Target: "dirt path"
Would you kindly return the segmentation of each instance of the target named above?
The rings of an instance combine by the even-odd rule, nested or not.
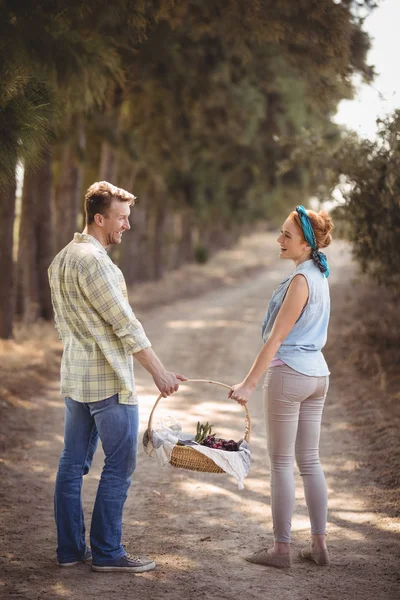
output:
[[[124,514],[124,540],[130,551],[147,553],[159,563],[156,571],[138,576],[94,573],[85,565],[63,571],[55,565],[55,537],[52,509],[53,486],[63,433],[63,404],[58,395],[58,382],[51,382],[44,395],[33,402],[32,419],[39,431],[35,440],[27,440],[24,448],[14,450],[4,463],[7,486],[0,495],[0,500],[7,517],[7,530],[3,532],[0,554],[0,598],[30,599],[126,600],[130,598],[178,600],[217,599],[309,600],[329,599],[376,600],[395,598],[399,591],[398,564],[400,524],[374,508],[362,490],[369,473],[360,473],[358,466],[362,452],[346,418],[333,374],[323,425],[321,453],[329,488],[329,542],[333,565],[323,569],[299,561],[298,551],[308,540],[308,523],[300,477],[297,472],[297,505],[293,522],[294,567],[288,572],[248,564],[240,556],[272,541],[268,473],[261,386],[254,395],[250,407],[252,418],[252,467],[243,491],[239,492],[234,480],[225,475],[196,474],[170,467],[162,469],[140,449],[138,465]],[[260,345],[260,324],[269,295],[290,266],[271,259],[268,269],[245,282],[139,314],[158,354],[170,368],[175,368],[191,378],[210,378],[233,384],[242,378]],[[225,399],[226,393],[213,386],[184,385],[177,395],[161,402],[158,418],[170,414],[180,420],[185,430],[191,430],[198,419],[213,421],[221,435],[239,438],[243,431],[243,411],[238,405]],[[154,385],[147,374],[137,366],[138,391],[141,399],[141,433],[145,429],[148,416],[156,398]],[[88,524],[102,462],[102,455],[99,449],[91,473],[85,478],[84,501]],[[333,267],[350,262],[347,252],[339,243],[330,253]]]

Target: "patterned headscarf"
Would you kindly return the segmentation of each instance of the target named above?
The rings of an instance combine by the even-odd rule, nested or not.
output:
[[[330,272],[328,264],[326,255],[322,252],[318,250],[317,243],[314,231],[311,224],[308,214],[304,206],[300,205],[295,208],[299,217],[305,240],[310,246],[312,250],[312,258],[314,262],[319,269],[325,276],[327,278]]]

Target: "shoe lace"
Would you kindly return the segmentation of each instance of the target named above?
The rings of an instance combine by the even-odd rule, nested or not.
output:
[[[127,552],[126,547],[123,543],[122,546],[124,549],[126,553],[126,557],[128,560],[139,561],[140,561],[140,557]]]
[[[126,557],[128,560],[135,561],[139,561],[140,559],[140,557],[129,553],[126,553]]]

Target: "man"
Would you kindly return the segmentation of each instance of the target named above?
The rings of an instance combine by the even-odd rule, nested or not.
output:
[[[92,560],[92,569],[96,571],[142,572],[154,569],[156,564],[151,559],[128,554],[121,542],[123,509],[136,463],[138,432],[138,410],[132,356],[153,376],[155,384],[165,398],[179,389],[179,381],[184,381],[186,377],[166,370],[154,352],[141,324],[136,318],[129,304],[125,282],[122,273],[109,257],[105,248],[121,243],[122,234],[129,229],[130,206],[134,204],[135,196],[106,182],[97,182],[88,189],[85,198],[86,225],[82,234],[76,233],[73,240],[55,257],[49,268],[49,276],[56,327],[64,346],[61,370],[61,392],[64,396],[66,409],[64,449],[60,458],[55,490],[55,514],[58,541],[57,554],[59,566],[69,566]],[[105,453],[105,460],[93,511],[90,534],[90,549],[86,546],[84,520],[81,497],[82,477],[89,472],[99,436]]]

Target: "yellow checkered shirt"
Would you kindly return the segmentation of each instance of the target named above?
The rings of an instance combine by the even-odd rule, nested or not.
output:
[[[135,316],[129,304],[125,281],[121,271],[113,262],[100,242],[90,235],[75,233],[73,241],[57,254],[50,266],[48,271],[56,328],[64,345],[64,349],[61,366],[61,393],[77,401],[86,402],[97,402],[118,393],[120,404],[137,404],[132,354],[151,346],[142,326]]]

